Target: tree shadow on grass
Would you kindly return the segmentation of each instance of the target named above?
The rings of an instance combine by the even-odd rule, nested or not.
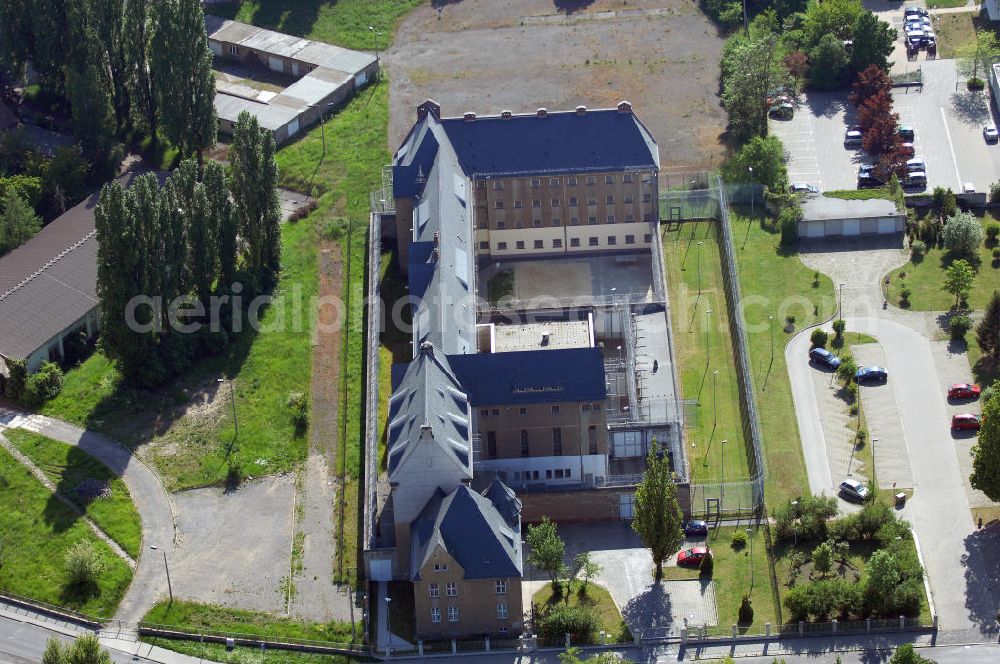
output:
[[[42,514],[46,524],[56,533],[64,532],[73,526],[85,513],[87,505],[110,494],[110,482],[113,471],[76,446],[69,446],[67,452],[64,469],[55,485],[55,491],[48,499]],[[67,505],[62,499],[68,500],[71,505]]]
[[[303,37],[310,33],[318,17],[320,8],[325,4],[314,0],[258,0],[257,8],[249,18],[248,22],[263,28]],[[242,3],[233,1],[211,5],[205,13],[234,20]]]

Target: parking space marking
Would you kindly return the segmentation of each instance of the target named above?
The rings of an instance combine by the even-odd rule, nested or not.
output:
[[[960,191],[962,187],[962,179],[959,171],[957,158],[955,152],[950,132],[944,107],[940,107],[940,111],[945,130],[945,134],[947,139],[953,163],[955,166],[955,171],[957,179],[957,186]]]

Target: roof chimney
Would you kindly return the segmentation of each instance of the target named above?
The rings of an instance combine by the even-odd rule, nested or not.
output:
[[[425,341],[420,344],[420,352],[429,354],[433,352],[434,347],[432,342],[428,341]]]
[[[512,117],[512,111],[508,110],[503,110],[501,113],[501,118],[507,120],[511,119]]]
[[[626,114],[632,114],[632,106],[630,102],[624,100],[618,103],[617,109],[619,113]]]
[[[576,107],[576,115],[578,116],[582,116],[586,114],[587,110],[586,106],[581,105]]]
[[[476,120],[476,112],[466,111],[463,116],[463,119],[467,122],[472,122]]]
[[[537,109],[536,113],[537,117],[543,117],[541,118],[547,117],[547,109],[543,107]]]
[[[434,116],[435,118],[440,119],[440,105],[433,100],[428,99],[422,103],[417,108],[417,113],[418,121],[423,120],[428,113]]]

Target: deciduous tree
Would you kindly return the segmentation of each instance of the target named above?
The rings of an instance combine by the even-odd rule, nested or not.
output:
[[[41,221],[33,210],[15,189],[11,188],[5,195],[2,202],[2,213],[0,213],[0,255],[12,250],[25,242],[36,234],[41,228]]]
[[[835,35],[828,33],[822,37],[816,45],[809,51],[810,71],[810,83],[815,87],[822,89],[834,89],[840,87],[843,73],[849,60],[843,41]]]
[[[986,308],[982,319],[976,328],[977,342],[983,354],[990,360],[995,363],[1000,359],[1000,292],[994,291]]]
[[[973,471],[970,477],[971,486],[985,493],[991,500],[1000,501],[1000,394],[993,394],[982,406],[982,422],[976,443],[973,449]],[[999,300],[996,292],[993,300]],[[996,305],[1000,309],[1000,301]],[[991,307],[995,306],[991,300]]]
[[[942,287],[943,290],[955,296],[956,299],[955,304],[957,308],[961,299],[967,297],[969,292],[973,286],[975,281],[975,272],[970,264],[965,259],[957,259],[952,262],[945,271]]]
[[[792,80],[780,56],[777,36],[771,35],[763,37],[738,40],[731,49],[725,51],[723,66],[723,89],[722,100],[729,117],[729,125],[736,139],[744,141],[755,135],[765,135],[767,131],[767,96],[773,89],[789,85]]]
[[[751,178],[756,183],[763,184],[772,191],[784,191],[787,186],[787,171],[783,144],[777,136],[755,136],[742,146],[735,160],[737,171],[735,177],[739,180],[745,180]]]
[[[892,99],[890,95],[882,90],[872,95],[865,98],[858,107],[858,122],[862,132],[866,132],[877,122],[885,118],[898,123],[898,117],[892,113]]]
[[[960,211],[953,214],[946,222],[944,230],[944,242],[947,249],[955,254],[970,257],[975,257],[983,240],[984,232],[982,226],[976,217],[970,213]]]
[[[857,107],[870,97],[883,93],[888,96],[891,91],[891,80],[885,70],[873,64],[860,71],[852,87],[852,91],[849,97],[850,103]]]
[[[107,58],[97,33],[95,15],[87,0],[71,0],[65,4],[68,27],[68,43],[62,47],[70,52],[65,68],[66,95],[71,107],[74,136],[79,139],[84,155],[101,171],[110,172],[115,165],[109,162],[116,142],[114,136],[116,128],[112,101],[112,84],[108,75],[109,69]]]
[[[154,90],[149,68],[148,53],[152,28],[149,20],[147,3],[128,1],[125,6],[122,29],[122,45],[124,57],[124,80],[130,103],[131,120],[156,141],[157,119]]]
[[[883,614],[886,607],[890,605],[894,591],[901,581],[902,577],[898,561],[893,553],[886,549],[879,549],[873,553],[866,566],[866,577],[864,581],[864,599],[871,612],[877,615]]]
[[[856,72],[861,72],[873,65],[884,71],[888,70],[889,64],[887,58],[893,53],[894,43],[898,36],[897,31],[870,11],[865,10],[859,14],[854,23],[852,34],[852,51],[850,61],[851,68]]]
[[[889,660],[887,664],[936,664],[936,661],[925,657],[917,653],[912,644],[906,643],[898,646],[893,655]]]
[[[208,205],[209,227],[217,233],[218,240],[217,247],[218,252],[219,280],[227,289],[234,281],[237,264],[237,236],[238,232],[236,218],[233,212],[224,168],[215,161],[206,164],[203,181]]]
[[[672,473],[669,455],[654,439],[647,457],[647,466],[642,482],[637,486],[634,498],[634,515],[632,527],[642,538],[644,542],[650,549],[656,569],[656,583],[662,579],[662,564],[679,549],[684,537],[681,528],[682,514],[677,497],[677,489]]]
[[[548,574],[554,589],[556,587],[557,577],[564,566],[563,559],[565,548],[564,542],[558,534],[556,524],[550,521],[547,517],[543,517],[543,521],[537,525],[529,525],[526,540],[529,549],[528,562],[535,568]]]
[[[259,127],[256,117],[244,112],[239,116],[233,135],[230,154],[234,208],[239,224],[240,236],[246,244],[247,267],[256,271],[263,271],[272,275],[280,269],[280,208],[277,196],[277,168],[274,158],[274,142],[272,133]]]
[[[973,39],[959,46],[956,50],[956,55],[958,59],[957,68],[961,74],[971,79],[979,79],[986,76],[990,67],[1000,56],[1000,45],[994,32],[990,30],[980,30]]]

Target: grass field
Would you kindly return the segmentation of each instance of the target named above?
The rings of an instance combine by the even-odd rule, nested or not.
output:
[[[346,48],[373,51],[377,49],[384,50],[391,44],[398,20],[413,8],[421,4],[424,0],[339,0],[332,2],[323,2],[316,0],[249,0],[241,3],[233,2],[211,6],[206,12],[286,33],[335,44]],[[372,26],[380,35],[370,31],[367,26]]]
[[[933,20],[938,44],[938,58],[956,58],[956,50],[963,45],[974,40],[975,36],[975,11],[935,15]],[[959,0],[943,0],[947,2],[959,2]]]
[[[4,434],[17,448],[39,467],[62,495],[72,500],[84,510],[89,518],[134,559],[138,558],[141,546],[141,522],[125,483],[109,469],[94,458],[77,448],[22,429],[8,429]],[[88,501],[78,497],[75,489],[85,480],[96,480],[108,483],[109,495]]]
[[[906,285],[912,292],[909,298],[909,308],[922,311],[940,311],[947,310],[955,304],[954,296],[944,291],[941,287],[946,269],[954,259],[946,249],[934,247],[929,249],[924,257],[915,262],[911,259],[907,264],[892,273],[889,288],[889,302],[899,305],[901,289]],[[969,306],[974,309],[984,308],[993,292],[1000,289],[1000,262],[994,262],[992,255],[992,247],[981,245],[978,252],[978,270],[974,286],[968,298]],[[988,214],[980,219],[984,225],[996,220]]]
[[[773,219],[758,216],[752,219],[745,215],[746,209],[738,208],[732,218],[734,241],[740,277],[751,363],[768,472],[765,493],[768,505],[774,505],[807,493],[809,489],[784,355],[784,346],[795,332],[832,316],[836,309],[833,285],[828,277],[821,275],[815,288],[813,272],[803,265],[795,252],[780,247],[780,236]],[[795,322],[789,326],[787,316],[794,316]]]
[[[106,543],[98,539],[76,513],[56,498],[5,450],[0,449],[0,589],[48,603],[67,607],[99,617],[109,617],[113,615],[131,579],[132,573],[127,564],[113,553]],[[103,568],[94,586],[83,590],[68,588],[64,561],[67,551],[79,541],[90,541],[98,553]]]
[[[738,612],[744,595],[750,594],[754,610],[753,631],[763,631],[764,623],[776,624],[778,614],[774,604],[774,595],[771,585],[765,537],[762,529],[755,526],[751,528],[751,536],[747,546],[737,549],[732,546],[732,535],[737,529],[745,530],[748,525],[717,528],[711,528],[708,543],[713,553],[714,561],[713,580],[715,584],[716,602],[720,627],[738,624]],[[699,579],[699,570],[673,566],[664,568],[664,579]],[[751,564],[752,568],[753,585],[751,590]],[[753,549],[751,561],[751,541]]]
[[[663,234],[664,260],[672,312],[673,338],[683,399],[696,402],[696,407],[686,409],[686,437],[692,482],[732,481],[749,478],[748,457],[744,441],[734,358],[716,234],[717,226],[714,222],[687,222],[667,229]],[[699,262],[701,289],[699,296]]]
[[[968,5],[968,0],[927,0],[927,7],[933,9],[962,7]]]
[[[604,630],[608,635],[609,642],[624,642],[630,640],[631,635],[623,619],[608,590],[592,582],[587,585],[586,593],[582,592],[583,585],[581,581],[573,581],[567,597],[562,589],[556,594],[551,583],[546,584],[533,595],[532,602],[541,612],[564,603],[570,606],[589,606],[595,611],[599,619],[599,631]]]

